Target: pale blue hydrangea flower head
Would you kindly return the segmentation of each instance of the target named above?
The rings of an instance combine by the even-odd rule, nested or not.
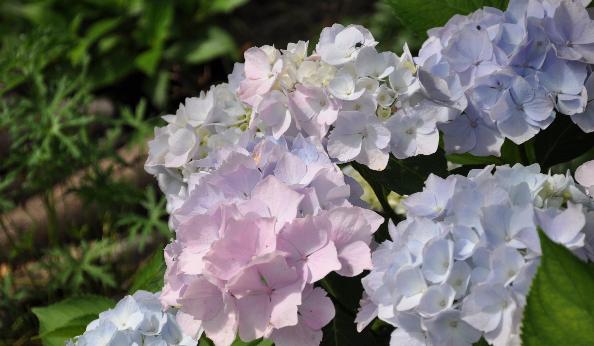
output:
[[[594,260],[594,200],[586,195],[587,188],[577,185],[570,175],[559,175],[542,174],[538,165],[525,167],[519,164],[512,167],[504,166],[471,171],[467,176],[453,175],[445,179],[432,175],[427,180],[423,191],[413,194],[404,200],[407,218],[395,226],[389,225],[391,239],[380,244],[372,255],[373,269],[362,281],[365,292],[356,321],[360,330],[376,317],[396,327],[391,339],[391,344],[431,345],[438,344],[472,345],[482,337],[491,345],[518,344],[521,319],[531,281],[539,263],[541,252],[538,229],[542,229],[552,240],[567,247],[584,260]],[[582,171],[575,174],[582,184],[588,185],[591,181],[584,181]]]
[[[192,336],[185,335],[181,330],[176,319],[176,311],[163,311],[159,298],[160,294],[140,290],[131,295],[125,297],[117,303],[115,307],[99,314],[99,318],[90,323],[83,334],[69,341],[66,345],[75,346],[92,346],[149,345],[164,345],[195,346],[202,331]]]

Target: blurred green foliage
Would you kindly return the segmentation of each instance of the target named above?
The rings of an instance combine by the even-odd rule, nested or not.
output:
[[[34,1],[5,0],[0,3],[0,233],[11,245],[0,254],[0,345],[39,344],[37,323],[29,307],[43,305],[84,292],[106,295],[123,295],[133,283],[128,280],[138,268],[140,260],[164,245],[169,237],[164,199],[154,186],[144,187],[145,183],[131,183],[116,176],[117,167],[130,165],[119,153],[119,148],[145,144],[161,114],[186,95],[197,94],[201,86],[196,83],[206,64],[216,59],[228,67],[239,58],[239,49],[232,35],[223,28],[232,12],[248,0],[155,1],[151,0],[66,1],[62,0]],[[46,225],[38,225],[15,236],[6,232],[10,226],[3,214],[18,208],[34,195],[40,197],[47,216]],[[63,202],[54,193],[54,185],[63,183],[74,174],[78,176],[76,185],[66,187],[68,193],[80,199],[83,224],[60,219],[56,206]],[[55,339],[82,326],[61,326],[46,337]],[[39,229],[45,229],[44,246],[38,246]],[[226,68],[218,68],[216,74],[226,75]],[[212,74],[207,73],[207,84]],[[116,260],[126,264],[115,265]]]

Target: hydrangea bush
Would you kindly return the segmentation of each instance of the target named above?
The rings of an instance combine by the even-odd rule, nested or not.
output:
[[[594,61],[594,24],[583,1],[557,0],[512,0],[506,10],[485,7],[466,16],[455,15],[442,27],[431,29],[416,58],[404,44],[402,55],[380,50],[370,30],[358,25],[324,27],[315,46],[303,41],[288,44],[285,50],[270,46],[248,48],[244,63],[236,63],[227,81],[184,101],[174,114],[164,116],[165,125],[155,129],[145,169],[155,176],[166,198],[172,239],[166,247],[164,283],[159,295],[139,292],[122,300],[114,309],[101,314],[73,344],[196,344],[200,338],[221,346],[267,339],[280,346],[318,345],[328,337],[323,331],[346,305],[326,280],[328,276],[364,286],[359,312],[349,323],[360,332],[376,318],[393,327],[390,345],[471,345],[482,339],[492,345],[520,344],[522,320],[532,282],[543,258],[540,233],[586,262],[594,259],[594,160],[574,169],[592,154],[575,146],[575,155],[563,154],[566,174],[541,173],[540,151],[528,156],[526,143],[553,124],[557,115],[570,118],[582,133],[594,132],[594,79],[591,65]],[[350,165],[361,172],[380,201],[382,212],[372,210],[361,198],[364,189],[341,169]],[[436,175],[416,157],[429,155],[436,166],[446,154],[467,154],[449,167],[463,174]],[[400,219],[386,198],[390,189],[399,194],[406,218]],[[548,161],[566,132],[566,128],[543,154]],[[390,183],[396,179],[414,193],[408,196]],[[501,150],[507,138],[512,149]],[[511,165],[485,165],[492,161]],[[425,187],[415,185],[414,181],[425,181]]]

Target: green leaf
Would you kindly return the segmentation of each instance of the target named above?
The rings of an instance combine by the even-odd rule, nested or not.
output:
[[[237,52],[237,48],[233,39],[227,32],[215,26],[209,28],[206,38],[189,50],[185,57],[186,62],[192,64],[200,64],[221,56],[226,55],[236,56]]]
[[[130,294],[132,294],[138,290],[145,290],[153,292],[159,291],[162,288],[165,269],[164,257],[162,249],[158,249],[144,265],[137,271],[133,277],[130,289]]]
[[[427,38],[426,31],[432,28],[442,26],[453,16],[457,14],[466,15],[482,7],[487,6],[505,9],[507,5],[507,0],[385,0],[387,4],[391,7],[395,15],[404,25],[408,29],[417,35],[415,41],[408,43],[415,47],[420,47],[420,44]]]
[[[325,346],[330,345],[340,346],[345,345],[374,345],[379,344],[371,330],[367,328],[360,333],[356,332],[356,326],[354,321],[359,305],[359,300],[362,295],[363,289],[361,282],[362,275],[350,278],[340,276],[335,273],[331,273],[319,282],[327,292],[334,304],[336,312],[335,318],[323,329],[323,339],[321,345]]]
[[[356,330],[356,326],[354,321],[355,315],[345,311],[339,306],[335,305],[336,313],[334,318],[328,325],[323,328],[323,338],[320,346],[350,346],[373,345],[381,344],[376,339],[369,329],[365,329],[360,334]]]
[[[527,346],[536,345],[540,346],[555,345],[594,345],[594,300],[591,295],[594,290],[594,267],[578,259],[566,248],[551,241],[540,231],[541,246],[543,254],[540,265],[532,284],[527,300],[522,327],[522,344]]]
[[[554,122],[545,130],[540,132],[534,139],[534,148],[537,162],[541,164],[542,171],[547,171],[551,166],[570,161],[584,154],[594,147],[594,133],[586,134],[566,116],[557,116]]]
[[[258,339],[250,342],[246,342],[242,341],[238,338],[233,342],[231,346],[272,346],[273,344],[274,343],[270,340],[266,339]]]
[[[321,280],[322,287],[326,290],[335,303],[339,304],[348,311],[353,314],[355,314],[359,305],[359,300],[362,295],[363,289],[361,282],[361,277],[349,278],[340,276],[333,272]]]
[[[88,324],[98,318],[98,314],[90,314],[82,316],[70,321],[66,326],[60,327],[52,331],[43,334],[38,337],[43,339],[54,338],[70,338],[81,335],[85,331]]]
[[[565,162],[551,167],[551,172],[557,174],[565,174],[569,170],[574,173],[578,167],[586,162],[594,159],[594,146],[592,149],[570,161]]]
[[[488,342],[483,338],[481,338],[478,342],[473,344],[475,346],[489,346]]]
[[[248,2],[250,0],[213,0],[210,6],[210,10],[212,14],[217,13],[228,13],[241,6]]]
[[[475,156],[469,153],[465,153],[463,154],[450,154],[446,156],[448,161],[456,164],[467,165],[482,165],[497,164],[501,164],[502,162],[500,158],[493,156],[489,156],[483,157],[479,156]]]
[[[507,138],[501,148],[501,160],[506,164],[512,165],[516,163],[522,163],[522,159],[520,151],[520,147]]]
[[[151,76],[155,73],[163,52],[162,44],[159,44],[144,52],[137,56],[134,62],[137,67],[147,75]]]
[[[401,160],[399,160],[391,156],[388,165],[384,171],[374,171],[361,164],[353,163],[353,167],[373,186],[375,184],[402,195],[406,195],[421,191],[423,185],[430,173],[443,177],[447,176],[447,165],[445,157],[442,150],[437,150],[439,151],[431,155],[422,155]]]
[[[52,346],[56,345],[63,346],[66,340],[79,335],[90,321],[96,319],[98,314],[114,306],[114,302],[111,299],[99,296],[88,295],[84,296],[68,298],[62,301],[46,307],[31,308],[33,312],[39,320],[39,334],[45,346]]]

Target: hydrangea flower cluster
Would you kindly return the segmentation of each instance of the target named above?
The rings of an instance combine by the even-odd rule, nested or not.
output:
[[[537,228],[542,229],[552,240],[569,248],[584,260],[594,260],[594,202],[574,180],[570,175],[548,175],[539,173],[539,165],[525,167],[518,164],[514,166],[489,167],[471,171],[467,176],[453,175],[443,179],[433,175],[428,178],[423,191],[412,195],[404,201],[407,211],[407,219],[390,228],[391,240],[383,242],[372,254],[373,270],[363,280],[365,292],[357,318],[358,330],[362,329],[376,316],[397,328],[392,335],[391,345],[471,345],[483,336],[490,345],[520,345],[519,329],[529,287],[538,265],[541,252]]]
[[[452,121],[438,127],[444,132],[445,149],[450,152],[469,152],[478,156],[499,155],[504,138],[508,138],[518,145],[525,142],[550,125],[554,119],[556,112],[567,115],[586,132],[594,132],[594,111],[593,107],[594,81],[590,64],[594,64],[594,23],[585,7],[591,1],[549,0],[512,0],[506,11],[486,7],[466,16],[454,15],[444,27],[428,30],[429,38],[423,45],[415,61],[420,66],[418,76],[425,91],[434,101],[464,112]]]
[[[331,162],[317,137],[305,138],[298,134],[294,139],[266,137],[248,145],[248,149],[228,151],[210,172],[201,172],[189,185],[189,196],[171,215],[177,238],[165,248],[167,269],[161,299],[163,305],[179,307],[178,320],[183,330],[194,337],[202,330],[218,346],[231,344],[237,335],[246,342],[267,336],[278,345],[318,345],[322,337],[321,328],[334,317],[334,306],[325,291],[312,285],[333,271],[344,276],[354,276],[371,267],[370,243],[383,218],[371,210],[355,206],[349,200],[352,191],[339,168]]]
[[[243,103],[239,100],[236,93],[237,85],[236,76],[230,74],[229,82],[213,86],[207,92],[203,92],[197,97],[186,98],[185,103],[180,105],[175,115],[167,115],[162,118],[168,123],[165,127],[155,128],[155,138],[149,142],[149,155],[144,168],[156,177],[162,190],[166,194],[168,211],[172,212],[187,196],[187,181],[190,175],[201,171],[210,169],[210,158],[226,148],[236,146],[242,149],[251,138],[250,133],[245,131],[248,126],[249,114]]]
[[[316,137],[334,161],[341,162],[357,161],[378,171],[386,167],[390,151],[398,158],[435,153],[439,139],[437,123],[452,119],[456,114],[450,108],[427,99],[420,87],[412,57],[406,45],[401,57],[391,52],[378,52],[375,47],[377,43],[366,28],[356,25],[344,26],[336,24],[323,30],[313,53],[308,55],[308,42],[290,43],[284,51],[271,46],[253,47],[245,51],[245,63],[236,63],[228,82],[213,87],[198,97],[187,98],[174,115],[163,116],[168,125],[155,129],[155,137],[149,144],[149,157],[144,167],[158,178],[161,187],[167,196],[169,212],[173,212],[188,196],[188,182],[192,176],[213,169],[213,163],[220,161],[221,151],[240,150],[255,138],[269,136],[275,138]]]
[[[323,30],[312,55],[307,55],[308,43],[301,41],[296,44],[290,44],[286,50],[279,50],[269,46],[251,48],[245,53],[244,80],[239,83],[239,98],[252,108],[251,124],[264,133],[278,138],[282,135],[292,137],[299,133],[324,140],[327,136],[327,150],[330,157],[342,162],[356,161],[376,170],[385,168],[390,152],[400,159],[421,154],[431,154],[436,151],[438,142],[437,122],[449,120],[451,110],[426,99],[421,92],[416,76],[416,68],[408,48],[404,46],[404,53],[400,57],[392,52],[378,52],[375,47],[377,43],[367,29],[357,25],[344,26],[336,24]]]
[[[114,308],[100,313],[99,318],[88,325],[84,334],[67,342],[67,346],[95,346],[99,345],[112,346],[130,345],[163,346],[167,345],[190,346],[196,346],[198,341],[183,333],[176,321],[176,317],[174,311],[163,312],[158,293],[152,293],[145,291],[137,291],[132,295],[127,296],[118,302]]]

